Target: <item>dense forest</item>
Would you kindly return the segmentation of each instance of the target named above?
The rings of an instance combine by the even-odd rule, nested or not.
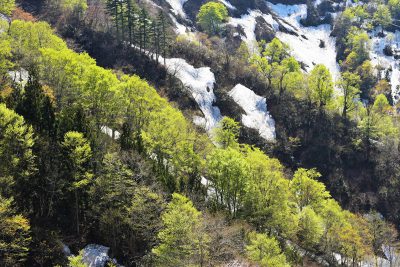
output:
[[[400,266],[400,251],[398,235],[400,220],[400,160],[398,103],[400,82],[398,39],[400,15],[400,0],[330,1],[186,0],[0,0],[0,266],[172,266],[257,266],[274,267],[297,266]],[[312,34],[330,33],[312,40]],[[334,55],[328,54],[332,46]]]

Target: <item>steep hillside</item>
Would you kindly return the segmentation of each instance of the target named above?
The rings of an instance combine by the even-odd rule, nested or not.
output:
[[[11,0],[0,0],[0,266],[215,266],[399,266],[398,234],[400,219],[400,142],[397,100],[400,96],[399,40],[400,1],[262,0],[58,0],[19,0],[16,7]]]

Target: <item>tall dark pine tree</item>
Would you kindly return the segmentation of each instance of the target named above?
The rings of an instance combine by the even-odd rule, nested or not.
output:
[[[17,107],[16,111],[21,115],[31,124],[37,126],[39,125],[41,120],[41,116],[40,112],[43,95],[42,87],[39,81],[36,71],[32,70],[28,78],[28,81],[24,89],[24,93],[21,101]]]
[[[107,0],[106,5],[107,9],[113,20],[115,24],[117,38],[119,38],[120,34],[119,19],[119,1],[117,0]]]
[[[119,1],[118,2],[118,14],[120,26],[119,24],[120,32],[119,40],[123,41],[125,40],[126,32],[126,27],[125,29],[126,23],[126,19],[125,15],[126,11],[126,1],[121,0]]]
[[[25,87],[23,96],[16,109],[16,111],[20,114],[31,124],[32,124],[37,131],[44,133],[50,136],[54,134],[55,118],[54,108],[51,101],[50,97],[44,93],[42,86],[39,81],[39,79],[36,71],[32,70],[28,79],[28,81]]]
[[[137,22],[138,14],[138,10],[137,5],[132,1],[134,0],[126,0],[126,6],[125,15],[127,23],[128,36],[130,45],[131,44],[135,44],[136,28],[137,28],[138,20]]]
[[[159,34],[158,46],[160,50],[160,55],[161,53],[164,61],[164,65],[166,65],[166,61],[167,43],[167,24],[165,16],[163,12],[161,10],[157,18],[157,22],[158,26]],[[158,61],[158,56],[157,58],[157,63]]]
[[[147,49],[148,40],[149,28],[150,22],[149,24],[149,19],[147,11],[143,8],[142,8],[140,12],[139,19],[139,39],[140,39],[139,43],[139,47],[141,51]]]

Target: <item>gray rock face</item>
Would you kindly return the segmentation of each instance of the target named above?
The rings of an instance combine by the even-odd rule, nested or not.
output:
[[[0,14],[0,20],[4,20],[8,22],[9,23],[11,23],[11,18],[1,13]]]
[[[109,248],[101,245],[93,244],[88,244],[83,250],[83,262],[87,264],[90,267],[105,267],[108,262],[112,262],[116,265],[116,261],[108,256]]]

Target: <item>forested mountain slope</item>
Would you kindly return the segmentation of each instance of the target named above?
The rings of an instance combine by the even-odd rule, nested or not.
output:
[[[222,0],[218,1],[182,0],[102,0],[20,1],[0,0],[0,266],[343,266],[399,266],[397,235],[400,203],[397,99],[399,86],[397,22],[400,17],[400,1],[300,1]]]

